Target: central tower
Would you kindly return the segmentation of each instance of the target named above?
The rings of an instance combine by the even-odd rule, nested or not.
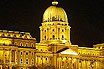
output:
[[[68,19],[66,13],[63,8],[62,8],[58,6],[58,2],[57,1],[53,1],[52,4],[52,6],[48,7],[44,13],[43,15],[43,19],[42,26],[40,26],[40,42],[43,43],[55,44],[60,43],[58,44],[64,43],[68,43],[66,42],[70,43],[70,26],[68,24]]]

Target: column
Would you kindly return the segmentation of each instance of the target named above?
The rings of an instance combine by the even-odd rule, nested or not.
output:
[[[5,63],[5,49],[3,49],[3,55],[4,65]]]
[[[9,62],[11,65],[11,48],[9,51]]]

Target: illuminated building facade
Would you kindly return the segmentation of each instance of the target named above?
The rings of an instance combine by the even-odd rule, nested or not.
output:
[[[49,6],[51,7],[47,8],[43,16],[43,19],[42,26],[40,26],[40,43],[36,43],[36,39],[31,37],[32,36],[28,33],[17,32],[9,31],[0,31],[0,67],[5,69],[8,67],[10,68],[8,69],[13,69],[13,67],[17,68],[18,69],[27,69],[32,66],[35,66],[40,69],[104,69],[104,48],[104,44],[98,44],[93,46],[93,48],[82,47],[78,47],[78,45],[72,45],[70,39],[70,27],[68,21],[67,15],[63,8],[59,7],[58,8],[58,3],[57,1],[53,1],[52,4],[54,6]]]
[[[34,61],[35,63],[35,58],[34,60],[35,56],[34,54],[35,50],[35,45],[36,39],[31,37],[32,36],[28,33],[24,32],[12,31],[0,30],[0,69],[21,69],[29,67],[35,64]]]

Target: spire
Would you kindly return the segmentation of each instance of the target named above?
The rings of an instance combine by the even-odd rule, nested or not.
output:
[[[57,5],[58,3],[58,1],[54,0],[52,3],[52,5]]]

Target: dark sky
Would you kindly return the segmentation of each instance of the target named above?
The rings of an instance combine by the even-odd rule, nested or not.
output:
[[[83,46],[92,47],[92,45],[100,43],[104,43],[104,13],[103,8],[104,10],[104,4],[103,0],[59,0],[59,6],[63,7],[65,10],[68,16],[69,22],[70,27],[71,25],[71,40],[72,44],[78,44],[79,46]],[[47,7],[51,6],[51,4],[52,0],[0,0],[0,29],[3,30],[21,31],[30,32],[32,36],[36,38],[39,43],[39,38],[40,34],[39,33],[39,26],[41,25],[42,19],[43,14]]]

